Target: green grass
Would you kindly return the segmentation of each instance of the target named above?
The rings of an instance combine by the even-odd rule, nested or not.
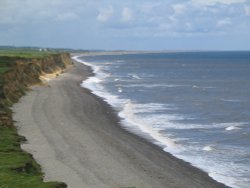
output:
[[[0,94],[1,94],[3,83],[3,76],[2,78],[3,73],[4,73],[9,70],[10,70],[12,66],[14,63],[14,62],[11,58],[7,57],[1,57],[0,55]]]
[[[20,149],[20,142],[25,139],[17,135],[16,129],[13,127],[8,127],[0,126],[0,188],[4,187],[9,188],[54,188],[59,187],[60,183],[54,182],[44,183],[41,178],[43,174],[41,172],[40,166],[35,162],[31,155],[25,152]]]
[[[41,179],[40,176],[36,176],[27,174],[23,174],[12,172],[7,172],[5,173],[1,173],[0,176],[0,188],[57,188],[62,187],[59,183],[55,182],[41,183]]]
[[[27,51],[29,52],[25,51],[4,51],[0,50],[0,56],[16,57],[25,58],[41,58],[45,56],[51,55],[53,53],[47,52],[33,52]]]
[[[0,56],[0,75],[4,73],[10,69],[12,69],[10,68],[14,65],[15,61],[15,58],[13,57],[4,56]]]
[[[17,135],[16,129],[13,127],[8,127],[0,126],[0,188],[28,188],[26,187],[33,188],[56,188],[63,187],[61,183],[56,182],[52,182],[44,183],[42,180],[42,175],[40,167],[33,159],[29,154],[25,152],[20,149],[20,141],[24,141],[24,138]]]
[[[0,74],[2,74],[7,71],[10,70],[10,67],[0,67]]]
[[[60,51],[53,49],[48,49],[40,51],[40,48],[36,47],[28,47],[30,48],[24,47],[18,47],[20,48],[14,47],[1,47],[0,45],[0,57],[3,56],[13,57],[26,58],[41,58],[45,56],[46,56],[60,52]]]
[[[13,127],[5,127],[0,125],[0,152],[7,152],[11,151],[12,152],[16,152],[21,151],[20,146],[19,148],[20,142],[26,140],[23,137],[19,136],[18,135],[16,129]],[[0,169],[1,167],[2,162],[0,159]]]
[[[30,158],[28,154],[24,153],[8,153],[7,155],[4,153],[0,153],[0,160],[5,164],[1,164],[0,175],[0,188],[2,187],[13,188],[28,188],[26,187],[33,188],[55,188],[60,185],[58,182],[52,182],[44,183],[41,178],[42,174],[40,173],[40,169]]]

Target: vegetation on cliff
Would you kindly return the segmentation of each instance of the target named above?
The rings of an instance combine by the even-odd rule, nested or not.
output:
[[[47,73],[52,73],[56,71],[65,69],[67,65],[71,64],[70,58],[69,54],[64,53],[58,54],[47,52],[17,51],[6,51],[0,50],[0,188],[28,188],[26,187],[35,188],[63,188],[67,186],[63,183],[57,182],[43,182],[43,175],[40,167],[35,161],[31,155],[21,149],[20,143],[26,140],[24,137],[18,135],[12,119],[12,114],[10,108],[13,103],[17,102],[20,97],[29,89],[29,86],[40,83],[40,76]]]

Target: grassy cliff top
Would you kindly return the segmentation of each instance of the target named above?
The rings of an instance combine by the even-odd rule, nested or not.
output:
[[[30,50],[18,49],[14,50],[0,49],[0,57],[10,57],[27,58],[40,58],[53,54],[55,54],[55,52],[50,51],[46,51]]]

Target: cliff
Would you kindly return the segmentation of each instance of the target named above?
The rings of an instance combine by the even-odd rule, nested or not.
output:
[[[41,58],[16,58],[14,63],[9,70],[2,75],[2,82],[0,90],[1,91],[0,96],[0,126],[3,125],[8,126],[12,125],[11,121],[11,117],[6,116],[9,111],[7,107],[12,105],[15,101],[16,103],[20,97],[28,90],[30,86],[41,83],[41,76],[47,74],[56,72],[64,70],[67,66],[71,64],[70,55],[66,53],[61,54],[57,54],[51,55]]]
[[[11,105],[19,100],[19,98],[25,94],[29,87],[35,84],[39,84],[43,81],[41,79],[44,75],[54,73],[61,72],[68,66],[72,64],[69,54],[65,53],[60,54],[52,54],[37,58],[4,57],[0,58],[2,68],[3,69],[7,70],[0,74],[0,178],[0,187],[24,188],[28,187],[47,188],[65,188],[67,187],[65,183],[55,182],[43,182],[43,175],[39,166],[35,161],[32,156],[21,149],[20,143],[26,140],[23,137],[18,135],[12,119],[12,113],[10,109]]]
[[[41,82],[40,77],[42,75],[55,72],[56,71],[66,69],[67,65],[71,64],[70,58],[69,54],[55,54],[57,55],[52,55],[47,57],[35,59],[17,59],[11,70],[7,71],[3,76],[3,97],[9,101],[10,102],[16,102],[24,93],[28,88],[29,86],[40,83]]]

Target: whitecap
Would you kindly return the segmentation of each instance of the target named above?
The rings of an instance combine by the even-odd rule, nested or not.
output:
[[[152,139],[154,140],[154,143],[159,143],[156,145],[158,145],[169,151],[169,150],[174,151],[180,150],[182,147],[173,139],[167,137],[167,136],[160,133],[159,130],[163,130],[159,127],[154,126],[153,121],[148,121],[145,119],[136,115],[136,111],[138,113],[137,104],[133,103],[130,101],[129,102],[125,104],[123,109],[119,114],[120,117],[124,119],[123,122],[125,127],[129,127],[129,130],[131,130],[138,134],[140,134],[140,132],[142,132],[147,135]],[[136,127],[139,129],[131,129],[131,127]]]
[[[127,100],[125,99],[121,99],[117,96],[110,93],[106,91],[102,83],[106,78],[110,76],[111,75],[103,72],[102,73],[101,66],[96,66],[89,63],[81,60],[78,56],[74,57],[73,58],[73,59],[88,66],[90,66],[95,74],[93,77],[89,77],[88,79],[83,81],[80,86],[90,89],[93,94],[95,94],[100,97],[105,101],[112,105],[113,107],[117,108],[121,108],[122,104],[127,103]]]
[[[118,90],[119,93],[122,93],[123,92],[122,88],[119,87]]]
[[[226,127],[225,130],[230,131],[234,130],[238,130],[242,128],[235,126],[228,126],[230,127]]]
[[[223,128],[228,131],[240,129],[242,129],[243,126],[247,124],[244,122],[231,122],[229,123],[215,123],[211,125],[215,128],[217,127],[218,128]]]
[[[215,149],[212,145],[208,145],[204,147],[201,149],[204,151],[211,151]]]
[[[241,100],[237,99],[227,99],[221,98],[220,100],[227,102],[236,102],[234,103],[238,102],[241,102]]]
[[[164,87],[169,88],[179,87],[183,87],[186,85],[182,85],[168,84],[132,84],[128,85],[123,86],[125,87],[131,88],[136,87],[151,88],[157,88],[159,87],[166,88]]]
[[[136,74],[129,74],[127,75],[135,79],[143,79],[141,77]]]
[[[112,65],[114,63],[108,62],[106,62],[105,65]]]

